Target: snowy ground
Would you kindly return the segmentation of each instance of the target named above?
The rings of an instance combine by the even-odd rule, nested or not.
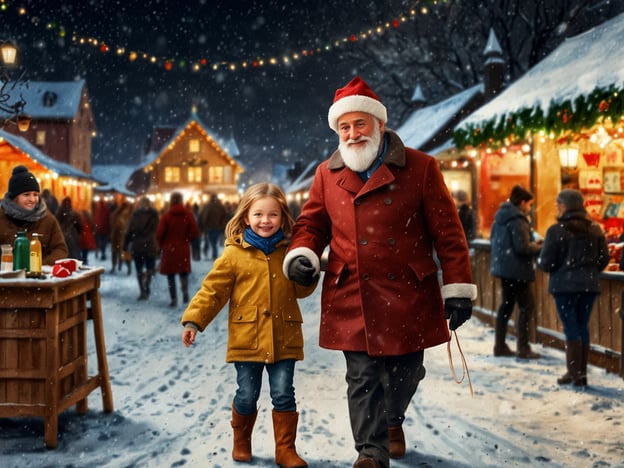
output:
[[[235,387],[235,368],[224,362],[226,342],[226,312],[222,312],[191,349],[185,349],[180,340],[182,307],[169,309],[165,277],[156,277],[150,302],[137,302],[136,278],[123,272],[109,273],[108,262],[91,261],[106,268],[101,287],[108,359],[115,410],[112,414],[103,413],[99,389],[89,396],[89,413],[81,416],[72,408],[60,416],[58,448],[48,451],[43,444],[43,419],[29,418],[0,419],[0,467],[108,466],[113,467],[274,467],[270,400],[265,385],[253,439],[254,457],[250,465],[231,461],[230,406]],[[544,358],[533,362],[492,357],[493,330],[474,320],[459,329],[460,342],[469,366],[475,397],[471,397],[467,381],[456,385],[450,372],[446,345],[425,352],[427,374],[406,416],[407,456],[390,464],[392,468],[423,467],[493,467],[506,466],[581,467],[624,467],[623,414],[624,380],[592,366],[589,375],[590,388],[584,391],[556,385],[555,380],[563,370],[563,352],[536,346]],[[311,467],[350,468],[356,456],[349,427],[345,394],[344,363],[341,353],[318,348],[319,291],[314,295],[301,302],[305,320],[306,359],[296,366],[295,384],[300,414],[297,449]],[[194,262],[191,291],[195,291],[212,262]],[[90,368],[95,366],[92,335],[89,330]],[[453,357],[457,373],[461,375],[460,359],[455,347]]]

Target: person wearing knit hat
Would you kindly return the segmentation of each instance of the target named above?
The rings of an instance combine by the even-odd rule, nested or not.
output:
[[[518,184],[512,188],[508,201],[501,204],[495,215],[490,234],[491,253],[490,258],[490,273],[500,279],[502,294],[501,302],[497,312],[495,327],[495,340],[493,354],[497,357],[510,357],[514,356],[525,359],[535,359],[541,356],[532,350],[529,344],[529,322],[535,311],[535,300],[532,284],[535,280],[535,260],[541,249],[541,241],[536,241],[528,218],[533,202],[533,194]],[[518,306],[518,316],[516,321],[517,335],[517,348],[515,354],[506,343],[508,323],[517,302]]]
[[[603,228],[589,216],[584,206],[583,195],[579,190],[564,189],[557,195],[557,222],[550,226],[547,230],[542,250],[538,258],[538,267],[549,275],[548,291],[553,296],[558,315],[562,323],[565,337],[566,373],[556,380],[559,385],[569,385],[583,387],[587,385],[587,369],[590,347],[590,338],[589,323],[593,305],[600,292],[600,272],[605,269],[611,259]]]
[[[321,347],[342,351],[346,361],[350,423],[358,456],[353,468],[378,467],[389,468],[389,458],[402,458],[406,452],[405,436],[402,427],[406,411],[426,371],[423,365],[424,349],[448,342],[451,333],[470,318],[477,289],[473,283],[468,245],[455,205],[436,161],[433,157],[415,149],[407,148],[396,133],[386,127],[387,111],[380,98],[362,78],[356,77],[336,91],[328,112],[328,125],[338,136],[338,148],[316,171],[307,199],[297,220],[282,269],[288,278],[302,285],[312,284],[320,274],[320,258],[327,246],[329,253],[323,284],[319,343]],[[435,252],[443,273],[444,285],[440,289]]]
[[[26,231],[29,238],[35,233],[39,234],[39,239],[42,245],[42,262],[46,265],[52,265],[55,261],[68,256],[68,250],[58,222],[53,214],[48,211],[46,206],[40,197],[40,186],[35,176],[30,172],[26,166],[20,165],[14,168],[8,183],[8,190],[0,203],[0,243],[12,245],[18,231]]]

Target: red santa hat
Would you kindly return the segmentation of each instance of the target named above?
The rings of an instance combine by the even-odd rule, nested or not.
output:
[[[343,115],[350,112],[364,112],[372,115],[384,123],[387,123],[387,114],[386,107],[381,103],[379,98],[372,90],[364,80],[357,76],[344,87],[336,91],[333,103],[328,112],[328,122],[330,127],[338,134],[338,119]]]

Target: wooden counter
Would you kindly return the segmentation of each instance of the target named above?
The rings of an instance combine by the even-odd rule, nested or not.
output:
[[[44,417],[44,441],[47,448],[57,447],[58,415],[75,404],[78,412],[86,413],[88,409],[87,396],[97,388],[101,389],[103,408],[105,412],[113,412],[113,404],[105,346],[101,302],[99,293],[100,279],[103,268],[80,269],[67,278],[31,279],[0,279],[0,417]],[[88,377],[87,320],[92,320],[97,360],[98,374]]]

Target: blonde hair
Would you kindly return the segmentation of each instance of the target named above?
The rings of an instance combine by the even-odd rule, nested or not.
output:
[[[292,216],[289,209],[286,197],[283,192],[277,185],[270,183],[259,183],[251,186],[245,191],[233,216],[226,226],[225,231],[225,235],[227,239],[233,238],[240,234],[242,234],[247,226],[245,219],[252,204],[259,199],[266,197],[272,197],[279,203],[282,214],[282,231],[287,238],[291,233],[294,223]]]

